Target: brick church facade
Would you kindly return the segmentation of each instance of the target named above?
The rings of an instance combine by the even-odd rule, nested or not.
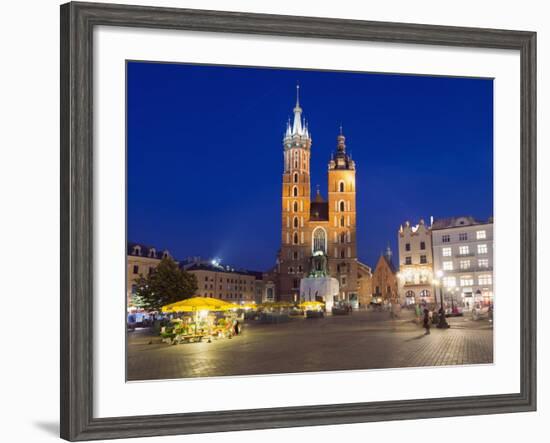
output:
[[[328,164],[328,198],[324,198],[318,190],[312,199],[310,177],[310,162],[312,150],[312,138],[303,116],[299,100],[299,87],[297,87],[297,98],[293,122],[288,122],[283,141],[284,162],[282,179],[281,244],[277,259],[277,264],[271,275],[277,287],[277,299],[285,301],[299,301],[300,279],[308,276],[312,271],[312,256],[322,255],[326,257],[328,275],[337,279],[340,284],[339,300],[356,300],[358,291],[358,267],[356,237],[356,196],[355,163],[346,151],[346,139],[341,130],[337,138],[336,148]]]

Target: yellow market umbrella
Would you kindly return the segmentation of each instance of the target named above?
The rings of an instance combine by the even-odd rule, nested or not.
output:
[[[219,299],[204,297],[195,297],[166,305],[162,307],[162,312],[168,313],[181,312],[193,312],[195,315],[195,333],[196,335],[199,312],[203,311],[226,311],[239,308],[239,305],[227,302]]]
[[[177,312],[185,312],[208,311],[225,311],[233,309],[238,309],[239,305],[227,302],[219,299],[204,297],[195,297],[187,299],[163,306],[161,311],[166,313]]]
[[[305,301],[300,304],[300,307],[305,310],[310,310],[314,309],[317,310],[321,309],[324,305],[324,303],[319,301]]]
[[[263,308],[280,308],[293,307],[294,305],[293,303],[287,302],[277,301],[279,302],[265,302],[260,304],[259,306]]]

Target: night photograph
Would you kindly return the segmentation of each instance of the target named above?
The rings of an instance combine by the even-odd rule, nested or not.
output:
[[[127,381],[140,380],[482,364],[493,363],[493,79],[473,78],[128,61],[126,66],[127,250]]]

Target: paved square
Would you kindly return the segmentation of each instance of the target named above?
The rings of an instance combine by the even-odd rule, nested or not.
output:
[[[160,342],[160,338],[151,334],[148,330],[136,330],[128,335],[128,381],[141,380],[239,375],[309,372],[340,370],[411,367],[481,364],[493,363],[493,326],[485,321],[474,321],[467,318],[450,319],[451,328],[446,330],[431,328],[431,335],[424,335],[424,330],[409,319],[393,321],[388,319],[388,313],[366,312],[356,312],[349,316],[329,316],[323,319],[311,319],[295,318],[288,323],[278,324],[258,324],[254,322],[245,322],[242,334],[232,339],[215,340],[211,343],[191,343],[171,346]]]

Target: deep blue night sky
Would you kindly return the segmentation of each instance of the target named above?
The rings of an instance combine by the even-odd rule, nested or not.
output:
[[[265,270],[273,265],[280,242],[281,183],[283,154],[282,139],[287,121],[295,104],[296,82],[300,84],[302,106],[313,140],[311,170],[312,195],[317,183],[326,198],[327,166],[341,123],[347,139],[347,149],[357,164],[358,250],[360,260],[372,266],[388,242],[396,252],[398,226],[407,219],[416,224],[419,218],[467,215],[485,219],[493,214],[493,82],[489,79],[479,79],[231,67],[129,62],[127,66],[128,190],[128,240],[169,249],[178,260],[189,256],[220,257],[225,264],[256,270]]]

